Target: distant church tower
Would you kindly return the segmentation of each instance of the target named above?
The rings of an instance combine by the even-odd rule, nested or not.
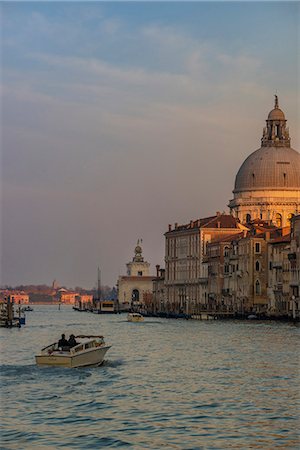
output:
[[[229,203],[231,213],[243,223],[247,223],[255,219],[267,220],[280,227],[289,225],[291,218],[300,212],[300,154],[290,146],[291,143],[284,113],[279,107],[278,98],[276,94],[274,109],[272,109],[268,116],[261,141],[261,147],[252,153],[244,162],[237,173],[233,192],[234,197]]]
[[[153,284],[153,280],[154,276],[150,275],[149,270],[151,264],[144,260],[142,253],[142,248],[140,244],[140,240],[139,239],[134,250],[134,255],[133,260],[126,264],[127,270],[127,275],[119,277],[117,285],[118,287],[118,300],[120,309],[124,311],[131,309],[142,309],[147,299],[152,296]]]
[[[149,275],[149,271],[150,263],[144,261],[144,259],[142,255],[142,248],[140,245],[140,241],[138,240],[137,244],[134,251],[135,252],[135,256],[133,257],[132,262],[130,262],[126,264],[127,268],[127,275],[130,276],[147,276]]]

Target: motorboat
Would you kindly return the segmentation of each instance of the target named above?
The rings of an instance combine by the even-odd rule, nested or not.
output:
[[[139,313],[129,313],[127,317],[127,321],[132,322],[142,322],[144,321],[144,317]]]
[[[42,349],[40,354],[35,356],[36,364],[42,366],[58,366],[72,368],[91,366],[98,366],[102,364],[104,360],[104,356],[111,346],[105,344],[103,336],[87,335],[80,335],[75,337],[77,344],[73,347],[58,347],[58,343],[56,342]]]
[[[24,312],[33,311],[33,308],[28,305],[28,306],[22,308],[23,313]]]

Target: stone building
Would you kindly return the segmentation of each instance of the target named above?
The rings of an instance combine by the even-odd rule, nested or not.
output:
[[[118,293],[118,301],[120,310],[124,311],[132,309],[144,309],[145,303],[149,303],[149,295],[151,295],[152,297],[153,281],[154,276],[150,276],[150,263],[144,260],[142,253],[142,249],[139,240],[134,250],[135,254],[131,262],[127,263],[127,275],[120,276],[117,283]]]
[[[218,213],[214,216],[192,221],[188,224],[179,226],[176,222],[174,229],[169,224],[169,230],[165,234],[165,292],[164,307],[166,311],[190,313],[205,308],[208,300],[207,283],[208,285],[208,275],[207,266],[203,263],[203,259],[206,255],[207,244],[223,236],[236,233],[237,235],[242,230],[247,228],[240,224],[238,220],[231,215]]]
[[[248,314],[252,313],[270,315],[285,316],[289,314],[289,297],[290,275],[288,255],[290,247],[290,240],[289,227],[277,228],[266,222],[256,220],[249,224],[249,230],[234,236],[228,236],[207,245],[207,255],[204,262],[208,267],[208,296],[207,309],[211,311],[235,312],[241,314]]]
[[[150,313],[151,312],[156,313],[162,311],[160,312],[165,312],[165,269],[160,268],[160,265],[156,265],[156,269],[157,273],[155,278],[153,278],[153,289],[152,304]]]
[[[291,275],[290,266],[288,256],[290,252],[291,237],[289,232],[288,234],[272,239],[268,242],[268,300],[269,304],[268,313],[270,315],[280,315],[284,316],[289,314],[290,288],[290,279]]]
[[[69,304],[74,305],[76,300],[76,296],[79,294],[77,292],[68,290],[64,288],[60,288],[57,292],[56,296],[57,300],[58,301],[65,304]]]
[[[4,290],[0,290],[0,300],[2,300],[7,299],[10,295],[10,297],[15,304],[28,304],[29,302],[29,294],[23,291],[12,290],[2,289]]]
[[[235,197],[229,202],[230,212],[244,224],[254,219],[260,219],[271,221],[279,227],[288,225],[291,218],[300,211],[300,154],[290,147],[291,143],[284,113],[279,107],[277,95],[275,97],[275,106],[268,116],[261,141],[261,147],[252,153],[244,162],[237,173],[233,192]]]
[[[236,303],[237,281],[239,280],[236,276],[238,269],[238,263],[237,244],[239,240],[248,233],[245,229],[243,232],[226,236],[207,244],[207,249],[206,256],[203,260],[203,264],[207,266],[208,279],[207,288],[208,293],[207,310],[214,311],[212,310],[230,312],[237,310]]]
[[[300,304],[300,215],[296,215],[292,220],[291,227],[291,237],[290,254],[289,252],[288,257],[290,264],[290,270],[291,274],[290,279],[290,303],[289,310],[292,311],[293,316],[297,315],[299,318]]]

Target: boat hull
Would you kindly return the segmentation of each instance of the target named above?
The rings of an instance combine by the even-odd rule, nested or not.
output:
[[[36,355],[36,363],[41,366],[56,366],[74,368],[79,367],[94,366],[98,366],[102,364],[106,353],[109,350],[110,346],[104,346],[102,347],[94,348],[87,352],[83,352],[76,354],[69,354],[66,352],[60,352],[58,351],[48,355]]]
[[[129,321],[127,322],[142,322],[144,321],[144,317],[130,317],[126,319]]]

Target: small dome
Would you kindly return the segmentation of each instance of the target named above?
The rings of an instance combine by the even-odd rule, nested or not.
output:
[[[283,112],[280,108],[275,108],[269,113],[268,118],[268,120],[285,120],[285,116]]]
[[[262,147],[250,155],[244,162],[240,168],[236,176],[234,192],[247,191],[265,189],[300,189],[300,154],[295,150],[289,147]]]
[[[135,248],[135,253],[142,253],[142,250],[141,246],[137,245]]]

